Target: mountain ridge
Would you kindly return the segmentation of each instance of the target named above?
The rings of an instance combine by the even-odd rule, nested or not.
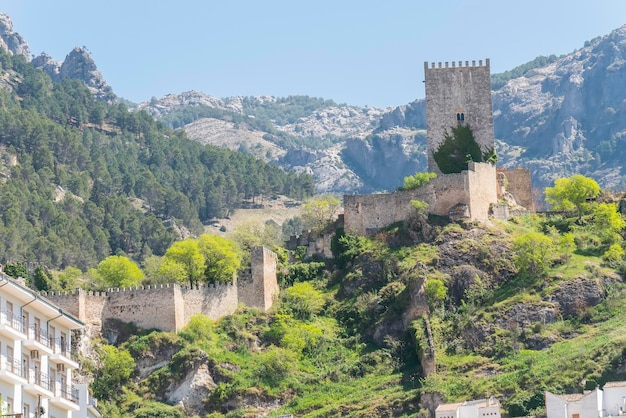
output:
[[[392,190],[401,185],[404,177],[426,169],[425,124],[424,98],[407,104],[384,109],[337,104],[328,100],[299,96],[280,98],[270,96],[218,98],[198,91],[188,91],[157,98],[132,106],[136,110],[144,110],[154,117],[166,121],[175,113],[201,107],[218,110],[219,114],[188,116],[177,123],[195,140],[245,152],[290,171],[311,173],[317,181],[317,193],[366,193]],[[570,54],[538,58],[505,73],[492,75],[496,86],[492,92],[494,127],[500,165],[508,168],[522,166],[530,169],[537,189],[549,185],[557,178],[579,172],[596,179],[604,188],[619,189],[626,184],[625,152],[622,144],[626,135],[626,124],[623,86],[626,82],[626,24],[606,35],[595,38]],[[66,78],[77,78],[84,82],[97,99],[112,102],[119,100],[97,69],[86,48],[78,47],[72,50],[63,62],[56,62],[44,52],[31,61],[56,81]],[[29,56],[29,48],[21,36],[15,32],[8,15],[0,15],[0,45],[14,53]],[[195,119],[214,119],[229,123],[198,123]]]

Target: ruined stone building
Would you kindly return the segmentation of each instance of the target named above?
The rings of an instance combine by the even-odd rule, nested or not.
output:
[[[495,156],[495,146],[491,96],[490,61],[482,61],[442,63],[424,63],[426,93],[427,149],[429,170],[438,176],[424,186],[413,190],[401,190],[387,194],[359,195],[344,195],[344,227],[347,232],[363,235],[370,235],[392,223],[405,220],[416,212],[410,201],[419,200],[428,204],[428,213],[474,220],[484,220],[495,213],[499,217],[508,217],[508,204],[500,205],[504,197],[533,210],[529,170],[496,170],[495,161],[488,161],[490,156]],[[465,148],[459,148],[447,154],[442,151],[443,143],[457,139],[455,130],[466,131],[471,138],[466,140],[473,148],[474,155],[465,154]],[[455,157],[467,168],[454,171],[442,170],[442,163],[450,162]]]

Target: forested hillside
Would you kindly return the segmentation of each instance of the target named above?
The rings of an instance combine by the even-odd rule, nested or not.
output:
[[[67,79],[55,84],[43,71],[34,68],[22,55],[11,55],[0,49],[0,173],[2,180],[0,187],[0,249],[4,261],[38,262],[55,269],[70,265],[85,269],[112,254],[126,254],[138,260],[152,254],[161,255],[179,235],[180,228],[199,233],[204,222],[235,210],[244,199],[282,194],[302,199],[314,190],[310,176],[285,172],[251,157],[219,148],[201,145],[188,139],[183,131],[170,129],[144,112],[130,113],[123,104],[111,105],[94,100],[88,89],[79,81]]]

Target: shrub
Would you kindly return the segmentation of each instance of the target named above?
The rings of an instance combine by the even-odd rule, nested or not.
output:
[[[257,366],[254,373],[261,380],[270,385],[277,385],[297,368],[297,364],[295,356],[292,352],[275,346],[270,346],[265,352],[257,356]]]
[[[123,385],[127,382],[134,371],[135,367],[135,362],[129,352],[109,345],[102,346],[99,353],[101,366],[97,371],[92,386],[93,393],[96,398],[106,400],[115,399]]]
[[[326,302],[325,297],[321,291],[317,290],[308,282],[297,283],[283,292],[282,293],[282,299],[285,308],[290,311],[297,319],[308,320],[321,311]]]
[[[515,263],[521,273],[536,276],[540,276],[546,273],[552,262],[552,255],[554,251],[554,247],[553,240],[542,233],[534,232],[530,232],[520,236],[514,241]]]
[[[423,186],[429,183],[431,179],[435,178],[437,177],[436,173],[430,172],[420,172],[422,173],[417,173],[412,176],[408,176],[404,178],[403,185],[404,186],[399,189],[404,190],[412,190]]]
[[[615,268],[619,267],[624,261],[625,252],[624,251],[620,244],[612,244],[608,249],[602,256],[602,260],[607,266]]]

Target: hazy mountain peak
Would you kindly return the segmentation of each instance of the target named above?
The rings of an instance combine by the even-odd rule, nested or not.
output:
[[[13,31],[13,25],[12,21],[8,15],[4,13],[0,13],[0,46],[11,53],[17,55],[22,55],[29,59],[30,59],[30,51],[29,47],[20,34]]]

